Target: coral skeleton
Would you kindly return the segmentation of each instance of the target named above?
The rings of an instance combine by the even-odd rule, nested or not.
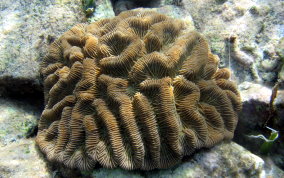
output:
[[[88,25],[83,24],[77,25],[64,34],[51,45],[49,52],[41,64],[40,72],[44,80],[45,109],[42,113],[39,123],[36,141],[39,147],[49,160],[59,163],[69,168],[76,168],[82,170],[90,170],[98,164],[107,168],[119,167],[128,170],[138,169],[143,170],[162,169],[171,167],[181,162],[182,158],[191,154],[197,149],[210,147],[224,140],[228,140],[233,137],[238,119],[237,114],[242,107],[239,93],[234,83],[228,80],[230,76],[230,70],[218,68],[219,57],[212,54],[205,38],[197,32],[188,30],[184,22],[152,11],[133,10],[124,12],[114,18],[101,20]]]

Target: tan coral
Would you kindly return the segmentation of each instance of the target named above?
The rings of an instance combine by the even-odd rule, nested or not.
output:
[[[77,25],[53,43],[50,48],[49,53],[42,62],[40,71],[44,79],[45,108],[40,119],[36,142],[49,160],[58,162],[70,168],[78,168],[82,170],[92,169],[97,164],[110,168],[120,167],[129,170],[135,169],[150,170],[157,168],[167,168],[178,164],[182,158],[191,154],[197,149],[204,147],[210,147],[225,139],[232,139],[237,122],[237,113],[241,108],[240,97],[235,85],[229,81],[230,73],[229,69],[218,69],[219,58],[212,54],[206,41],[203,36],[196,32],[188,30],[182,21],[170,18],[152,11],[144,11],[134,10],[121,13],[118,17],[98,21],[89,25]]]

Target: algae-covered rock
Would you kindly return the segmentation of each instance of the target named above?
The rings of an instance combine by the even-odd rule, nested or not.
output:
[[[73,25],[84,21],[84,15],[81,1],[77,0],[73,1],[69,0],[35,0],[31,1],[27,0],[23,0],[19,1],[0,1],[0,69],[0,94],[4,91],[21,91],[26,81],[33,85],[39,86],[38,64],[46,53],[49,44],[57,37]],[[33,86],[29,89],[32,90]]]
[[[273,60],[265,59],[267,60],[263,60],[261,63],[261,66],[264,70],[269,71],[271,71],[276,68],[279,62],[278,60]]]
[[[32,136],[35,132],[37,125],[37,121],[40,115],[40,107],[31,105],[27,102],[9,99],[0,98],[0,177],[7,178],[29,177],[38,178],[47,178],[51,176],[42,157],[37,151],[34,139],[30,138],[25,138]]]
[[[277,46],[277,47],[276,51],[283,61],[284,61],[284,37],[283,37],[282,37]],[[284,34],[282,35],[284,36]]]
[[[38,118],[39,120],[40,113],[39,109],[26,103],[22,102],[3,99],[0,98],[0,147],[3,146],[7,145],[20,139],[28,136],[33,133],[35,128],[36,128],[37,123]]]
[[[284,1],[274,0],[267,1],[257,0],[232,0],[228,1],[210,0],[203,1],[183,1],[182,7],[191,13],[194,22],[197,29],[207,37],[213,52],[219,55],[221,60],[219,65],[232,68],[236,77],[234,77],[237,82],[241,83],[245,81],[264,81],[268,83],[272,83],[277,79],[277,75],[280,69],[279,67],[274,68],[276,62],[276,66],[281,64],[279,58],[281,58],[281,48],[284,49],[280,42],[284,35],[283,21],[284,17],[283,11],[284,5]],[[242,56],[248,56],[254,60],[251,66],[245,67],[239,63],[239,58],[235,58],[234,53],[225,39],[232,36],[237,36],[239,41],[239,53],[246,54]],[[262,63],[263,60],[269,60],[271,63],[266,62]]]
[[[281,82],[282,81],[283,83],[284,79],[284,64],[283,64],[281,69],[278,75],[278,76]]]
[[[23,177],[32,178],[48,178],[52,177],[52,175],[49,171],[47,165],[38,153],[33,139],[24,139],[17,142],[15,142],[3,147],[0,147],[0,177],[3,178],[19,178]]]
[[[280,82],[284,82],[284,36],[279,42],[277,50],[278,55],[281,57],[282,65],[278,74],[278,79],[279,77]]]

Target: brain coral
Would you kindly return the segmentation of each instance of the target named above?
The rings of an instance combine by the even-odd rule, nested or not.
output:
[[[218,69],[218,57],[212,54],[205,39],[197,32],[188,30],[185,22],[151,11],[143,11],[135,10],[124,12],[114,18],[101,20],[89,25],[77,25],[67,32],[52,44],[48,54],[42,62],[40,71],[44,79],[45,108],[40,118],[38,134],[36,140],[39,147],[49,160],[58,162],[70,168],[77,168],[83,170],[87,170],[99,165],[109,168],[119,167],[129,170],[136,169],[149,170],[157,168],[168,168],[180,162],[184,156],[190,155],[197,149],[204,147],[210,147],[224,139],[232,139],[238,118],[237,113],[241,108],[240,97],[235,85],[228,80],[230,73],[228,69]]]

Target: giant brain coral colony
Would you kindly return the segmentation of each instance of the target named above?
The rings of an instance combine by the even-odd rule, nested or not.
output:
[[[199,33],[188,30],[184,22],[152,11],[142,11],[137,10],[124,12],[115,18],[101,20],[89,25],[77,25],[67,32],[52,44],[48,54],[42,62],[40,71],[44,79],[45,108],[40,118],[38,134],[36,140],[39,147],[49,160],[60,163],[69,168],[77,168],[83,170],[93,169],[98,164],[107,168],[121,167],[128,170],[137,169],[146,170],[168,168],[177,164],[186,156],[203,147],[210,147],[223,140],[232,138],[238,120],[237,113],[241,108],[240,96],[234,84],[229,80],[230,74],[229,69],[218,69],[218,57],[212,54],[205,39]]]

